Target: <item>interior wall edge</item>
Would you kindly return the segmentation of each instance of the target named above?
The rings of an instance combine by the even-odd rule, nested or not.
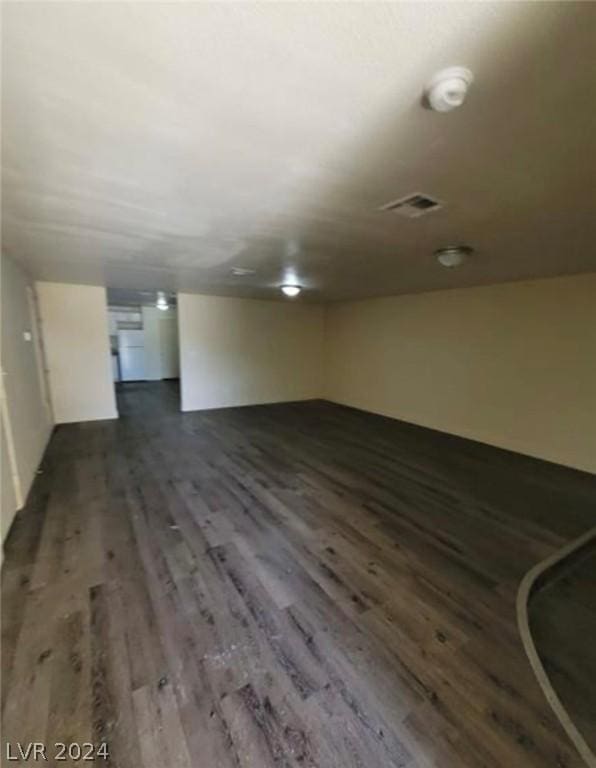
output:
[[[268,301],[259,299],[220,297],[179,292],[178,300],[181,388],[181,408],[184,412],[218,408],[317,399],[323,391],[323,307],[310,304]]]
[[[48,377],[55,422],[61,424],[118,418],[110,352],[107,292],[105,287],[43,281],[37,281],[36,286],[41,322],[41,328],[48,369]]]
[[[36,315],[32,300],[33,279],[21,264],[2,253],[2,415],[2,543],[6,539],[17,512],[25,506],[53,430],[54,421],[45,396],[43,379],[44,375]]]
[[[382,411],[356,405],[351,402],[343,401],[326,395],[323,399],[328,402],[363,412],[390,419],[455,437],[471,441],[495,448],[507,451],[523,456],[592,475],[596,475],[596,463],[587,462],[583,465],[569,462],[565,456],[545,458],[543,449],[519,440],[513,440],[507,437],[497,441],[492,434],[482,434],[475,430],[461,429],[457,431],[440,427],[419,416],[405,415],[396,416]]]
[[[578,275],[338,303],[327,306],[325,318],[325,400],[477,441],[594,474],[596,466],[596,272]]]

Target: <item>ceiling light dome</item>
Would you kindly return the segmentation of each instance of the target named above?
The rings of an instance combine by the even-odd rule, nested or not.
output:
[[[459,267],[474,251],[471,247],[463,245],[453,245],[436,250],[435,255],[439,263],[443,266],[449,268]]]
[[[297,285],[286,284],[281,286],[282,293],[288,297],[293,298],[299,295],[301,291],[301,287]]]
[[[157,291],[157,297],[156,306],[159,310],[166,311],[169,307],[165,292],[161,291]]]

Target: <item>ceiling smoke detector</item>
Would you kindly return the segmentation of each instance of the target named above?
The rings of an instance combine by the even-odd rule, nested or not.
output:
[[[468,90],[474,79],[471,70],[461,66],[456,66],[444,69],[436,73],[430,80],[425,89],[425,99],[429,107],[435,111],[442,112],[447,112],[459,107],[464,103]]]
[[[453,246],[448,246],[435,251],[435,255],[439,263],[443,266],[449,268],[459,267],[473,252],[472,247],[461,245],[455,245]]]

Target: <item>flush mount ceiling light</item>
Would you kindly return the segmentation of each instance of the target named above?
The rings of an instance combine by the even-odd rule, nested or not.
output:
[[[443,266],[449,268],[458,267],[473,253],[473,249],[471,247],[462,245],[457,245],[453,246],[448,246],[435,251],[435,255],[439,263]]]
[[[281,286],[281,290],[284,295],[292,298],[298,296],[301,291],[301,287],[297,285],[286,284]]]
[[[256,270],[251,268],[237,267],[232,267],[231,272],[232,275],[237,277],[248,276],[256,274]]]
[[[164,311],[168,310],[169,306],[167,300],[165,292],[161,291],[157,291],[157,296],[156,307],[160,310]]]
[[[468,69],[461,66],[454,66],[439,71],[430,80],[425,89],[425,99],[429,107],[435,111],[442,112],[448,112],[461,106],[464,102],[469,88],[473,81],[473,73]]]

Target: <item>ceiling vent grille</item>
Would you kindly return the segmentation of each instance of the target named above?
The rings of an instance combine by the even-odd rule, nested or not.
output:
[[[427,195],[420,193],[416,193],[390,202],[380,207],[381,211],[392,211],[397,213],[402,216],[409,218],[417,218],[433,211],[436,211],[444,206],[441,202]]]

